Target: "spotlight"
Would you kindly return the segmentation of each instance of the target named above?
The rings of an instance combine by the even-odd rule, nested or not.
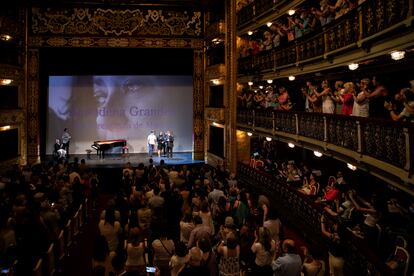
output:
[[[294,15],[296,11],[292,9],[291,10],[287,10],[289,11],[287,12],[289,16],[290,16]]]
[[[250,37],[253,33],[253,31],[248,31],[247,33]]]
[[[294,81],[295,80],[295,76],[292,75],[287,78],[291,81]]]
[[[405,51],[401,51],[395,50],[397,51],[392,51],[390,54],[392,59],[395,60],[399,60],[404,58],[405,56]]]
[[[352,63],[348,65],[349,70],[356,70],[359,66],[359,64],[357,63]]]
[[[270,142],[271,140],[272,142],[272,138],[270,137],[266,137],[266,140]]]
[[[251,82],[250,80],[248,83],[249,86],[252,86],[253,84],[252,80]]]
[[[294,148],[296,146],[292,143],[288,143],[288,147],[290,148]]]
[[[322,153],[318,151],[314,151],[314,155],[317,157],[321,157],[323,154]]]
[[[250,136],[254,135],[250,132],[247,132],[248,137],[249,136]]]
[[[272,23],[273,22],[268,22],[266,23],[267,27],[271,27]]]
[[[349,163],[347,163],[347,167],[351,170],[354,171],[358,168],[357,167]]]
[[[267,83],[272,84],[273,82],[273,80],[269,79],[268,78]]]

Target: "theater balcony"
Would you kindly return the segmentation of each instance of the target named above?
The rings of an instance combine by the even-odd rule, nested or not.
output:
[[[25,133],[26,112],[23,110],[26,105],[26,99],[24,95],[24,67],[25,61],[23,57],[24,49],[25,45],[24,40],[24,28],[20,22],[24,22],[24,14],[17,6],[10,4],[4,4],[0,12],[0,93],[1,97],[0,106],[0,143],[4,146],[0,157],[0,167],[6,167],[17,163],[19,164],[24,163],[25,147],[26,144],[24,139],[18,139],[18,137],[25,137]]]
[[[261,51],[256,54],[244,55],[240,54],[238,61],[238,82],[246,82],[258,77],[265,79],[275,79],[286,78],[291,75],[297,75],[315,72],[325,69],[346,66],[350,63],[363,63],[384,55],[389,56],[390,51],[397,50],[411,52],[414,45],[413,32],[411,25],[413,18],[413,1],[405,0],[401,1],[393,0],[376,1],[368,0],[352,9],[345,14],[329,23],[317,28],[300,37],[268,50]],[[270,29],[265,25],[280,20],[286,20],[288,10],[303,9],[304,5],[313,5],[307,1],[283,1],[264,0],[256,1],[241,9],[237,14],[238,22],[238,34],[242,40],[251,41],[254,37],[262,39],[265,31]]]
[[[321,152],[323,154],[354,165],[413,195],[414,193],[413,162],[414,131],[411,123],[395,123],[388,120],[372,119],[348,116],[311,113],[238,109],[237,115],[238,129],[260,135],[273,137],[278,140]]]

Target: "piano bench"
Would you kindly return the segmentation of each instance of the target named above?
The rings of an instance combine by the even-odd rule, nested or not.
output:
[[[91,159],[91,154],[92,150],[88,149],[85,150],[87,155],[87,159]]]

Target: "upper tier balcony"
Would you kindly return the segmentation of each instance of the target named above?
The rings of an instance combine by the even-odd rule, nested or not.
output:
[[[285,142],[291,142],[300,146],[321,152],[326,155],[355,165],[359,168],[368,172],[409,193],[414,194],[413,164],[414,160],[414,139],[413,124],[377,119],[318,113],[292,112],[240,109],[237,112],[237,121],[238,129],[265,136],[271,136]]]
[[[411,26],[414,19],[413,12],[413,1],[409,0],[398,1],[392,0],[372,1],[365,1],[361,6],[355,8],[339,18],[319,29],[314,31],[299,39],[294,40],[283,46],[260,52],[255,55],[239,58],[238,63],[238,74],[241,79],[247,75],[263,74],[264,79],[272,79],[294,75],[316,72],[322,70],[346,65],[352,62],[361,62],[385,55],[396,49],[411,51],[414,45],[414,36]]]

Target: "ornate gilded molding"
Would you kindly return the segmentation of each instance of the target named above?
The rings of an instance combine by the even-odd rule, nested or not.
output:
[[[135,9],[129,9],[113,8],[109,9],[95,8],[45,8],[33,7],[31,11],[31,28],[30,33],[33,35],[76,35],[99,36],[128,37],[134,36],[149,37],[147,36],[169,37],[201,38],[203,34],[202,29],[202,14],[200,11],[184,10],[151,9],[150,7],[142,7]]]
[[[13,80],[13,85],[19,84],[19,83],[23,81],[24,72],[23,69],[17,66],[14,66],[2,64],[0,66],[0,78],[11,79]]]
[[[202,39],[179,39],[181,38],[173,39],[149,38],[141,39],[126,37],[70,37],[48,36],[33,36],[35,37],[30,37],[29,42],[30,47],[91,47],[120,48],[198,48],[202,47],[203,41]]]
[[[18,19],[4,16],[0,16],[0,34],[5,34],[9,35],[14,38],[18,38],[22,37],[22,25],[19,21]]]
[[[193,104],[193,123],[194,133],[193,131],[194,139],[194,159],[204,159],[204,91],[203,87],[204,83],[204,54],[202,50],[194,50],[194,68],[193,81],[194,85]]]
[[[39,50],[30,49],[28,53],[28,66],[27,101],[27,152],[29,164],[30,163],[37,161],[39,154],[39,105],[38,101],[39,97]]]
[[[24,114],[23,110],[2,110],[0,113],[0,121],[2,125],[14,125],[22,123],[24,120]]]
[[[209,121],[222,122],[224,122],[225,117],[224,114],[224,108],[216,108],[206,107],[205,110],[205,119]]]
[[[225,78],[226,68],[224,64],[217,64],[219,65],[215,65],[207,67],[206,70],[205,74],[206,80]]]

